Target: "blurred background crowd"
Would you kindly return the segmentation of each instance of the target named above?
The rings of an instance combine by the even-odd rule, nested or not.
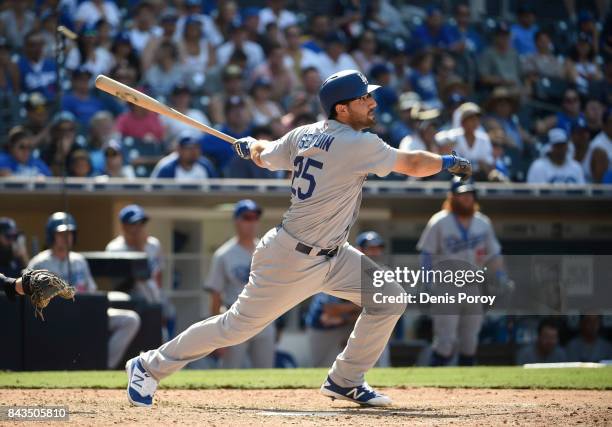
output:
[[[609,0],[519,1],[458,1],[336,0],[316,3],[299,0],[220,1],[210,0],[2,0],[0,8],[0,176],[149,177],[191,179],[214,177],[247,178],[284,178],[236,158],[228,144],[96,90],[92,84],[99,73],[150,94],[179,111],[234,136],[276,139],[292,128],[326,118],[318,101],[318,87],[327,76],[342,69],[357,69],[384,88],[376,92],[378,123],[373,130],[394,147],[446,153],[454,150],[474,163],[478,181],[546,183],[612,183],[612,17]],[[61,24],[77,33],[77,40],[67,42],[64,52],[57,52],[56,27]],[[65,66],[58,71],[57,55],[65,56]],[[385,179],[406,179],[397,175]],[[449,179],[439,175],[429,179]]]

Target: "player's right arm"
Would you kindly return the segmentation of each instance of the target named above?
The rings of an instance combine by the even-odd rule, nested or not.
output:
[[[283,170],[292,170],[290,145],[291,137],[295,130],[289,132],[279,139],[274,141],[259,140],[249,137],[238,139],[234,145],[234,149],[238,156],[244,159],[250,159],[259,167],[268,169],[272,171]]]

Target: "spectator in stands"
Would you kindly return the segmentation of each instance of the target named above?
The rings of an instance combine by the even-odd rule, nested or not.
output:
[[[546,147],[546,154],[533,162],[529,169],[527,177],[527,182],[531,184],[555,183],[566,184],[581,184],[585,183],[585,179],[583,170],[580,164],[572,158],[568,156],[568,136],[564,129],[558,128],[553,128],[548,133],[548,143]]]
[[[12,218],[4,217],[0,217],[0,274],[10,277],[20,277],[23,269],[28,265],[29,258],[25,244],[25,239],[20,234],[16,224]]]
[[[374,0],[366,3],[365,15],[368,19],[365,24],[366,28],[373,30],[376,34],[380,34],[381,38],[400,37],[405,37],[410,34],[402,19],[402,15],[398,9],[388,0]]]
[[[23,177],[46,176],[50,176],[51,172],[45,163],[38,158],[33,157],[32,152],[34,148],[32,134],[21,126],[16,126],[9,131],[8,138],[7,153],[0,153],[0,176],[19,176]]]
[[[435,76],[433,72],[433,52],[429,50],[421,50],[414,55],[412,63],[412,72],[410,76],[410,83],[412,90],[418,94],[425,105],[430,108],[442,108],[442,104],[439,98],[438,89]]]
[[[547,319],[543,319],[538,326],[538,337],[535,343],[526,346],[519,350],[516,356],[516,364],[521,365],[531,363],[552,363],[567,362],[567,356],[565,350],[559,346],[559,328],[556,323]]]
[[[406,92],[399,95],[398,106],[398,120],[394,120],[391,125],[389,131],[389,141],[392,146],[398,147],[401,140],[405,137],[412,134],[415,130],[415,121],[412,115],[412,111],[413,107],[419,107],[420,99],[419,95],[414,92]]]
[[[534,54],[536,52],[535,39],[534,37],[538,29],[534,12],[531,5],[526,2],[524,2],[519,5],[517,13],[518,21],[517,23],[511,26],[511,39],[513,47],[521,56]]]
[[[0,36],[0,93],[13,94],[21,93],[21,85],[20,70],[17,64],[11,60],[11,50],[6,38]]]
[[[238,24],[233,24],[229,39],[217,49],[217,58],[220,66],[224,66],[228,64],[235,51],[243,51],[247,58],[246,68],[250,71],[254,69],[259,65],[263,63],[265,59],[264,51],[260,45],[247,39],[247,32],[245,26]]]
[[[460,121],[460,127],[440,132],[436,136],[436,143],[440,146],[446,146],[450,145],[459,155],[471,161],[474,173],[474,178],[478,180],[487,180],[489,172],[493,169],[494,165],[493,148],[489,136],[481,127],[481,123],[480,119],[482,114],[480,107],[472,102],[468,102],[463,104],[457,109]]]
[[[121,234],[110,241],[105,248],[105,252],[144,252],[147,257],[151,277],[147,280],[139,280],[133,285],[132,295],[143,298],[150,303],[162,303],[162,314],[167,334],[166,338],[173,337],[175,310],[163,291],[162,285],[164,264],[162,250],[160,242],[156,237],[150,235],[147,230],[147,224],[150,217],[140,205],[131,204],[122,208],[119,213],[119,219],[121,226]]]
[[[196,137],[187,132],[180,135],[176,144],[177,148],[176,151],[161,159],[157,164],[151,174],[151,178],[170,178],[178,181],[185,180],[199,180],[216,177],[217,175],[214,165],[206,158],[202,156],[200,143]]]
[[[20,50],[24,44],[24,39],[28,33],[36,28],[37,22],[35,13],[29,9],[29,3],[25,1],[15,0],[8,2],[8,8],[5,8],[0,14],[0,35],[5,37],[8,41],[13,50]]]
[[[272,81],[265,77],[259,77],[253,84],[250,91],[250,94],[253,101],[253,110],[252,108],[253,124],[256,126],[264,126],[269,124],[273,120],[282,116],[282,111],[280,106],[278,103],[271,99],[272,91]]]
[[[385,63],[379,63],[373,65],[370,70],[369,81],[373,84],[381,86],[377,91],[372,94],[377,104],[376,112],[375,113],[378,118],[379,124],[371,129],[378,133],[382,133],[386,132],[386,128],[381,124],[389,120],[384,117],[392,117],[395,113],[395,108],[398,100],[398,96],[395,90],[389,86],[391,79],[391,68]]]
[[[415,29],[412,34],[414,46],[420,49],[430,48],[435,50],[440,49],[444,49],[449,45],[446,36],[448,32],[444,25],[442,11],[437,5],[429,5],[426,10],[426,21]]]
[[[480,78],[480,83],[486,87],[503,86],[513,87],[515,90],[521,87],[521,72],[519,56],[515,49],[511,46],[509,28],[505,22],[499,22],[496,27],[492,46],[486,49],[480,56],[478,60],[478,66]]]
[[[301,77],[302,87],[306,98],[306,102],[308,106],[309,113],[316,117],[320,116],[323,113],[318,94],[322,81],[318,70],[314,65],[301,70]]]
[[[94,173],[100,173],[104,168],[105,159],[104,158],[104,148],[111,138],[115,137],[114,122],[113,116],[107,111],[100,111],[93,116],[90,121],[89,126],[88,138],[86,148],[89,153]]]
[[[273,22],[277,23],[280,30],[284,30],[286,27],[297,24],[297,19],[294,13],[285,8],[285,0],[267,0],[267,7],[262,9],[259,13],[259,32],[263,33],[268,23]]]
[[[56,50],[56,36],[57,28],[59,24],[58,19],[58,15],[56,11],[51,9],[47,9],[40,14],[39,23],[39,29],[44,40],[45,40],[43,54],[46,57],[54,58]]]
[[[580,33],[576,43],[570,50],[566,64],[566,70],[568,77],[571,82],[575,83],[578,89],[582,93],[587,93],[589,89],[590,84],[595,81],[601,80],[603,76],[600,66],[596,61],[596,54],[593,45],[593,41],[590,35],[586,33]]]
[[[115,36],[111,50],[111,52],[114,56],[113,65],[122,69],[125,67],[132,67],[135,74],[135,80],[132,84],[136,83],[140,78],[141,70],[140,61],[137,53],[131,44],[128,32],[120,32]]]
[[[88,24],[83,27],[80,32],[77,41],[77,45],[71,48],[68,53],[66,59],[66,67],[71,70],[75,70],[81,67],[89,71],[92,75],[96,76],[99,74],[107,74],[113,65],[114,61],[112,53],[104,47],[99,45],[99,39],[96,25],[92,24]]]
[[[531,136],[523,129],[515,115],[518,110],[519,104],[519,98],[517,93],[502,86],[494,89],[486,103],[486,109],[489,114],[489,118],[500,124],[514,146],[523,152],[532,141]]]
[[[98,37],[98,46],[102,47],[109,52],[111,52],[113,41],[113,37],[112,28],[108,22],[103,19],[101,19],[96,23],[95,27],[97,31]]]
[[[65,111],[68,111],[74,115],[80,128],[85,132],[88,130],[89,123],[93,116],[97,113],[104,110],[104,104],[95,94],[90,91],[90,82],[93,74],[86,67],[81,67],[73,72],[71,90],[63,96],[61,108]]]
[[[572,121],[584,116],[581,111],[581,100],[578,91],[570,86],[564,92],[562,100],[561,109],[558,113],[543,118],[543,119],[536,121],[535,127],[538,134],[542,135],[552,128],[561,128],[570,133],[570,126]]]
[[[260,168],[251,161],[236,156],[230,160],[230,161],[223,174],[224,177],[231,178],[254,179],[265,179],[282,178],[284,175],[283,171],[274,172],[264,168]],[[267,140],[271,141],[275,139],[271,129],[265,126],[261,126],[257,127],[254,127],[251,133],[252,137],[258,140]]]
[[[371,69],[374,64],[378,64],[383,62],[383,58],[378,53],[378,47],[375,33],[370,30],[366,30],[360,35],[358,42],[358,47],[352,52],[352,56],[355,62],[358,64],[359,68],[364,74],[369,75]]]
[[[585,101],[584,107],[584,117],[591,139],[595,138],[602,128],[602,121],[603,115],[605,111],[605,107],[602,103],[599,98],[590,98]]]
[[[116,121],[116,130],[124,137],[131,137],[142,140],[146,142],[162,144],[165,136],[164,129],[158,114],[152,112],[129,102],[129,111],[121,114]],[[146,92],[143,88],[139,88],[140,91]]]
[[[588,155],[591,159],[590,160],[592,175],[592,181],[595,183],[600,183],[604,181],[604,177],[612,168],[612,107],[608,107],[603,116],[603,123],[602,130],[591,142]]]
[[[33,92],[27,96],[25,104],[26,115],[25,120],[22,125],[32,136],[32,140],[35,148],[40,148],[49,140],[49,129],[50,127],[48,123],[49,117],[49,108],[47,100],[40,92]]]
[[[460,3],[455,6],[454,13],[455,23],[444,27],[443,30],[445,33],[444,38],[451,52],[463,54],[467,53],[478,54],[482,51],[484,44],[481,36],[477,30],[472,27],[470,21],[471,13],[469,5],[464,3]]]
[[[212,95],[209,106],[209,112],[212,123],[217,124],[225,123],[226,119],[224,111],[225,105],[228,99],[232,97],[241,97],[249,104],[251,103],[244,89],[242,77],[243,77],[243,71],[238,65],[229,65],[223,69],[222,80],[223,86],[222,90]]]
[[[592,179],[591,162],[591,155],[590,144],[591,140],[589,130],[586,122],[584,118],[579,118],[571,124],[570,144],[568,148],[569,153],[575,161],[581,164],[586,181],[590,183]]]
[[[82,294],[97,292],[97,286],[91,274],[87,261],[82,254],[71,251],[76,239],[77,225],[72,215],[64,212],[56,212],[49,218],[46,228],[46,242],[49,248],[33,257],[27,268],[48,270],[56,274],[76,288],[76,292]],[[108,343],[108,369],[117,369],[119,363],[122,359],[126,350],[140,328],[140,317],[135,311],[109,308],[107,312],[110,335]]]
[[[93,25],[101,19],[103,19],[110,24],[114,33],[119,29],[121,22],[121,14],[118,7],[114,1],[108,0],[85,0],[77,8],[75,17],[77,30],[81,28],[85,25]]]
[[[612,344],[607,340],[603,338],[599,335],[601,322],[601,317],[597,315],[580,315],[579,334],[567,344],[566,350],[567,354],[567,360],[571,362],[599,362],[603,360],[612,360]]]
[[[228,40],[232,32],[233,25],[240,23],[240,17],[238,13],[238,7],[235,1],[231,0],[227,0],[219,3],[218,10],[213,22],[214,26],[214,30],[217,34],[217,36],[213,38],[213,36],[209,35],[217,48],[224,40]],[[201,7],[201,2],[198,0],[188,0],[186,4],[197,4],[198,7]]]
[[[437,130],[437,121],[440,116],[440,111],[436,109],[426,109],[420,104],[416,104],[411,109],[410,118],[413,122],[415,127],[415,132],[404,137],[399,144],[399,149],[403,151],[424,150],[435,153],[440,153],[440,148],[436,142],[435,137]]]
[[[177,22],[178,16],[174,10],[166,10],[160,17],[161,34],[153,34],[149,37],[145,46],[142,50],[140,56],[142,70],[148,70],[153,65],[160,45],[164,42],[174,42],[174,36],[177,29]]]
[[[325,50],[321,52],[318,67],[321,74],[321,78],[324,80],[332,74],[347,69],[358,69],[358,66],[351,56],[346,51],[346,46],[348,46],[348,41],[343,32],[335,31],[325,37]]]
[[[409,82],[411,71],[408,62],[408,58],[404,50],[404,42],[400,40],[394,44],[389,53],[389,65],[392,71],[389,86],[394,89],[397,93],[401,93],[410,90],[410,86]]]
[[[156,49],[153,65],[145,72],[145,84],[152,88],[153,95],[166,97],[170,94],[174,86],[183,82],[187,78],[193,76],[193,70],[187,70],[184,63],[179,61],[179,52],[177,47],[171,40],[161,42]]]
[[[145,0],[138,3],[135,7],[133,13],[133,17],[132,28],[129,33],[131,44],[139,54],[142,52],[150,39],[161,34],[162,30],[155,25],[156,19],[154,6],[149,1]]]
[[[319,13],[317,14],[313,14],[307,27],[309,29],[308,40],[303,43],[303,47],[304,47],[318,54],[324,51],[325,44],[325,39],[332,28],[330,21],[330,17],[324,13]]]
[[[93,169],[89,154],[85,149],[79,148],[69,153],[67,160],[68,164],[68,176],[73,177],[77,177],[81,178],[88,177],[93,175]]]
[[[67,157],[70,152],[80,147],[80,145],[77,141],[77,127],[75,115],[67,111],[60,111],[54,115],[51,123],[49,143],[41,148],[41,158],[50,168],[54,176],[63,176],[67,169]]]
[[[44,40],[40,32],[34,30],[25,35],[25,43],[22,54],[18,58],[16,63],[19,69],[19,73],[21,80],[19,85],[22,90],[29,93],[35,91],[41,92],[48,100],[52,100],[55,94],[56,86],[56,68],[55,61],[50,58],[43,57]]]
[[[182,36],[178,44],[178,54],[184,74],[190,77],[191,81],[198,87],[204,83],[206,73],[210,68],[216,64],[216,59],[215,50],[209,41],[203,37],[201,21],[189,16],[185,22]]]
[[[298,85],[297,76],[293,74],[292,70],[285,64],[285,50],[283,46],[279,44],[271,44],[267,46],[266,53],[267,58],[265,62],[255,68],[252,74],[252,82],[260,79],[264,79],[271,82],[274,81],[274,85],[270,86],[270,95],[271,99],[277,102],[282,102],[285,97]]]
[[[554,54],[554,47],[552,43],[550,34],[545,30],[539,30],[534,34],[535,44],[535,52],[523,56],[521,65],[523,73],[531,79],[529,80],[535,80],[541,78],[566,79],[566,70],[562,60]]]
[[[286,44],[285,57],[284,59],[285,63],[291,70],[294,76],[300,77],[304,69],[318,66],[318,55],[309,49],[303,47],[301,39],[302,35],[300,27],[296,25],[285,27],[284,34]]]
[[[245,99],[238,96],[232,96],[225,102],[224,114],[227,122],[220,127],[221,131],[235,138],[240,138],[249,136],[252,125],[252,119]],[[234,151],[231,145],[212,135],[206,134],[200,140],[203,154],[212,160],[218,170],[223,171],[229,162],[235,155]]]
[[[135,178],[135,172],[132,165],[124,163],[124,158],[121,145],[119,141],[115,139],[111,139],[106,145],[104,149],[104,168],[101,174],[110,178],[126,178],[131,179]]]
[[[208,117],[199,109],[191,107],[191,93],[188,87],[179,82],[172,88],[170,99],[170,105],[176,110],[206,125],[211,125]],[[203,135],[192,127],[174,119],[164,116],[159,116],[165,128],[166,139],[171,141],[176,140],[179,135],[185,131],[190,131],[195,135],[199,136]]]
[[[512,158],[506,155],[506,150],[508,149],[509,141],[500,125],[495,122],[495,126],[487,130],[487,133],[491,141],[492,149],[492,153],[494,161],[494,168],[488,173],[488,180],[494,182],[509,182],[516,174],[512,167]]]

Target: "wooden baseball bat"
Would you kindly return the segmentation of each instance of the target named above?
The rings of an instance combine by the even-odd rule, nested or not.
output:
[[[97,75],[95,82],[95,86],[99,89],[128,102],[132,103],[153,112],[175,119],[193,127],[201,131],[215,136],[234,145],[236,139],[228,135],[202,123],[178,111],[135,89],[121,83],[104,75]]]

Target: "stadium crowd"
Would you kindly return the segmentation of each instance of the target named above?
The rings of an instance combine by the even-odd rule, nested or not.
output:
[[[536,2],[515,2],[516,8],[497,15],[478,10],[469,2],[444,2],[445,9],[433,2],[423,9],[406,2],[337,0],[307,5],[300,1],[128,0],[7,0],[0,2],[0,176],[151,177],[180,179],[200,179],[209,177],[284,178],[236,158],[229,144],[96,90],[92,83],[100,72],[162,100],[179,111],[235,137],[278,138],[292,128],[327,117],[318,100],[318,87],[327,76],[342,69],[357,69],[383,88],[376,92],[378,123],[374,131],[394,147],[446,153],[453,150],[473,162],[477,181],[547,183],[612,183],[612,14],[607,1],[596,1],[592,10],[581,7],[584,2],[564,1],[566,19],[557,20],[536,11]],[[55,29],[60,24],[75,31],[79,38],[66,44],[65,72],[58,73]]]

